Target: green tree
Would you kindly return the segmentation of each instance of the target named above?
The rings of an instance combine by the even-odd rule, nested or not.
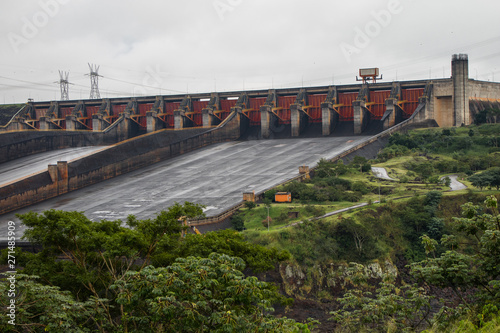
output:
[[[238,213],[237,213],[232,216],[231,217],[231,223],[233,228],[237,231],[241,231],[245,230],[244,223],[244,219],[242,215]]]
[[[93,304],[96,300],[91,300],[84,302],[76,302],[70,292],[66,291],[62,291],[57,287],[44,285],[36,281],[37,277],[23,274],[9,275],[9,276],[0,280],[0,306],[2,310],[0,318],[0,331],[5,332],[92,332],[92,330],[84,327],[92,326],[97,321],[100,314],[95,312]],[[15,317],[9,316],[10,312],[9,306],[12,307],[9,296],[11,280],[13,276],[15,280],[14,284],[16,287],[15,310]],[[14,318],[15,326],[8,323]]]
[[[419,175],[422,180],[425,180],[432,176],[434,171],[432,164],[433,163],[427,162],[421,162],[423,163],[419,163],[414,166],[413,171],[414,171]]]
[[[444,225],[443,219],[442,218],[432,217],[429,222],[427,226],[427,232],[430,237],[436,240],[440,239],[443,233]]]
[[[447,176],[442,179],[442,180],[445,186],[450,187],[451,183],[451,178],[448,176]]]
[[[490,186],[495,187],[498,191],[500,188],[500,167],[494,167],[485,171],[485,173],[489,176],[490,180]]]
[[[357,191],[364,195],[365,194],[370,193],[372,189],[369,187],[367,183],[360,181],[355,181],[357,182],[353,182],[351,187],[353,191]]]
[[[318,163],[315,169],[315,176],[320,178],[324,178],[329,177],[335,174],[334,170],[332,170],[336,167],[334,163],[323,158],[318,162]]]
[[[140,272],[129,272],[125,279],[118,280],[113,287],[119,290],[118,303],[122,305],[126,314],[121,323],[122,329],[127,332],[296,332],[309,332],[308,325],[297,323],[290,319],[273,317],[267,313],[273,311],[272,304],[289,303],[277,291],[276,287],[252,277],[244,277],[242,271],[245,265],[242,259],[214,253],[205,259],[192,257],[177,260],[172,266],[161,268],[147,267]]]
[[[430,302],[432,298],[425,293],[424,289],[415,285],[405,285],[397,287],[394,280],[395,277],[386,275],[374,293],[358,286],[367,283],[368,277],[364,272],[364,267],[357,264],[351,263],[347,273],[355,283],[355,287],[350,290],[337,300],[343,307],[338,310],[330,313],[335,321],[344,329],[350,332],[367,330],[371,332],[383,332],[412,331],[424,322],[430,323],[431,315],[431,306]]]
[[[336,177],[343,175],[349,172],[349,167],[344,164],[343,160],[339,159],[335,165],[334,168],[334,172]]]
[[[180,240],[180,232],[183,228],[178,218],[199,217],[202,213],[202,206],[187,202],[183,205],[176,203],[166,211],[160,212],[154,219],[138,220],[130,215],[127,221],[130,228],[121,225],[121,221],[106,221],[92,222],[80,212],[68,212],[52,210],[46,211],[42,214],[29,213],[18,216],[28,228],[25,232],[23,238],[42,246],[43,250],[36,254],[26,254],[25,270],[27,274],[40,276],[42,281],[72,292],[79,301],[95,299],[96,312],[103,312],[105,316],[98,325],[103,330],[113,331],[118,325],[120,317],[124,315],[122,308],[116,308],[111,305],[117,293],[109,288],[115,281],[125,278],[126,273],[134,269],[141,269],[149,264],[152,257],[168,249],[173,249]],[[61,256],[67,260],[60,260]],[[141,262],[140,266],[134,267]]]
[[[121,286],[152,263],[170,265],[179,257],[196,256],[207,256],[216,251],[230,255],[241,256],[251,270],[258,272],[273,269],[278,261],[289,258],[289,253],[253,245],[245,241],[242,235],[232,230],[206,233],[202,236],[189,234],[181,238],[181,231],[186,228],[181,223],[185,218],[201,216],[202,206],[186,202],[182,205],[176,204],[153,219],[139,220],[130,215],[127,221],[130,227],[121,226],[121,221],[105,221],[95,222],[88,220],[81,212],[67,212],[52,210],[40,214],[30,213],[19,216],[27,228],[24,237],[34,243],[42,245],[43,250],[38,254],[20,253],[16,258],[22,259],[21,265],[25,267],[23,272],[33,275],[38,273],[40,282],[55,286],[50,288],[32,284],[24,284],[27,293],[54,292],[54,303],[50,306],[49,301],[41,298],[40,306],[30,308],[32,303],[25,303],[31,312],[23,312],[42,327],[80,327],[82,331],[118,332],[122,330],[122,324],[129,316],[124,305],[117,303],[117,296],[123,292]],[[46,309],[54,309],[58,304],[65,309],[50,315],[39,315]],[[71,310],[74,304],[74,318],[65,312],[66,308]],[[275,322],[270,316],[265,325]],[[58,293],[59,288],[66,291]],[[279,319],[275,323],[283,323]]]
[[[442,192],[433,190],[435,191],[430,191],[426,193],[424,200],[424,208],[431,216],[435,216],[434,215],[437,210],[442,197]]]
[[[350,260],[365,261],[374,258],[379,254],[378,251],[372,230],[368,229],[364,224],[358,223],[352,218],[343,218],[335,227],[335,234],[339,247],[340,257],[348,258]]]
[[[441,181],[438,175],[433,175],[429,177],[428,176],[428,180],[429,184],[440,184],[441,182]]]
[[[252,201],[246,201],[245,203],[245,207],[249,209],[250,210],[256,207],[256,203]]]
[[[453,219],[454,226],[457,231],[466,235],[469,241],[460,247],[455,236],[448,235],[441,239],[441,244],[451,249],[435,258],[429,258],[421,262],[412,265],[412,274],[430,284],[440,287],[450,287],[460,299],[465,311],[474,316],[484,313],[486,308],[500,308],[500,217],[498,210],[497,199],[493,196],[489,196],[482,207],[468,203],[462,206],[462,217]],[[470,299],[464,296],[468,293],[472,293],[476,296]],[[476,321],[475,325],[481,325],[480,321]]]
[[[371,170],[371,165],[365,157],[359,156],[355,156],[352,162],[351,161],[351,166],[355,168],[360,170],[361,173],[366,172]]]
[[[177,258],[190,256],[207,257],[214,252],[242,258],[247,266],[255,272],[262,272],[274,269],[277,262],[289,259],[289,253],[285,251],[280,251],[275,248],[267,248],[247,242],[242,234],[229,229],[213,232],[207,232],[201,238],[199,235],[189,234],[180,242],[176,248],[172,250],[165,256],[161,257],[151,263],[156,266],[167,266],[173,264]]]
[[[480,188],[480,190],[485,187],[495,187],[498,191],[500,188],[500,167],[494,167],[487,170],[472,176],[469,179],[474,186]]]
[[[263,198],[266,199],[270,200],[271,202],[274,201],[275,197],[275,195],[278,191],[276,189],[273,189],[266,191],[264,194]]]
[[[485,187],[487,187],[491,182],[491,181],[488,176],[483,173],[477,173],[479,174],[475,174],[469,177],[469,181],[473,184],[472,185],[480,189],[481,190]]]

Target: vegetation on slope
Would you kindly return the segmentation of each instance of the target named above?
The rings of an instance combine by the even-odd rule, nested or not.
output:
[[[500,150],[497,143],[500,138],[500,126],[492,124],[453,129],[428,129],[414,131],[408,134],[395,134],[376,160],[346,164],[321,161],[313,179],[300,183],[291,183],[276,189],[282,191],[290,191],[294,199],[292,204],[269,204],[274,192],[266,193],[264,204],[242,210],[236,218],[246,238],[255,243],[289,251],[293,260],[301,265],[307,277],[316,277],[330,264],[344,262],[368,263],[388,258],[395,262],[418,263],[424,262],[429,254],[422,243],[423,239],[435,245],[431,255],[438,257],[447,253],[446,242],[440,243],[441,239],[453,236],[459,244],[470,242],[471,236],[456,230],[454,217],[460,216],[460,206],[468,202],[477,205],[482,203],[489,194],[497,194],[498,170],[500,163]],[[432,321],[431,314],[407,325],[405,330],[420,322],[414,329],[421,330],[424,324],[438,325],[441,320],[442,329],[464,325],[485,326],[476,320],[476,315],[483,316],[484,308],[475,308],[456,316]],[[362,171],[363,164],[385,167],[396,181],[378,181],[369,173]],[[442,178],[455,173],[470,189],[448,193],[449,188]],[[328,212],[364,201],[370,204],[366,207],[321,219],[310,219]],[[401,281],[389,281],[378,287],[380,295],[395,293],[402,287]],[[326,297],[324,288],[308,286],[306,290],[312,291],[311,297]],[[389,328],[373,320],[365,329],[371,330],[375,326]],[[300,218],[287,218],[290,211],[300,212]],[[378,197],[379,185],[381,198],[384,205],[372,204]],[[496,307],[492,309],[487,317],[495,321]],[[269,231],[267,225],[267,206],[271,216]],[[409,293],[416,293],[419,287],[412,288],[408,280]],[[451,296],[457,304],[462,304],[459,295]],[[422,279],[425,285],[436,287],[428,280]],[[355,295],[347,294],[352,299],[363,299]],[[358,309],[365,300],[349,310]],[[367,291],[365,283],[359,292]],[[468,297],[479,297],[471,291]],[[376,287],[369,291],[377,294]],[[437,300],[432,300],[434,309]]]
[[[286,318],[277,318],[271,315],[273,304],[289,304],[289,300],[280,295],[274,285],[243,275],[242,270],[247,266],[255,271],[270,270],[278,261],[288,258],[286,253],[249,244],[236,232],[229,230],[202,236],[194,235],[180,236],[183,228],[179,222],[180,217],[196,217],[202,215],[202,206],[187,203],[174,205],[153,219],[138,220],[131,216],[126,221],[128,227],[122,226],[122,221],[108,221],[92,222],[81,213],[50,210],[42,214],[28,213],[19,216],[26,227],[24,238],[33,243],[40,244],[44,249],[37,254],[16,252],[17,263],[25,268],[15,277],[19,292],[16,299],[17,309],[14,326],[8,323],[7,313],[9,280],[5,279],[0,283],[2,315],[0,319],[1,332],[69,331],[74,332],[166,332],[171,331],[208,332],[254,331],[261,332],[309,332],[308,326]]]
[[[47,211],[43,215],[31,213],[20,216],[28,229],[25,234],[28,240],[44,245],[39,254],[17,253],[15,258],[25,267],[16,278],[21,291],[18,301],[17,326],[12,327],[4,314],[0,320],[2,331],[69,331],[82,332],[233,331],[288,332],[309,331],[315,323],[301,324],[289,319],[272,316],[273,304],[291,304],[273,285],[242,274],[242,270],[264,273],[287,259],[285,265],[299,263],[306,271],[305,278],[320,280],[322,267],[334,263],[344,264],[351,288],[341,290],[342,294],[327,295],[327,289],[307,287],[303,289],[336,305],[331,316],[340,331],[418,331],[427,328],[434,332],[461,330],[465,331],[498,331],[500,297],[499,286],[500,218],[497,201],[497,170],[500,166],[498,143],[499,126],[489,124],[471,128],[422,130],[395,135],[375,161],[357,158],[348,164],[321,161],[311,181],[288,183],[277,190],[290,191],[295,201],[290,204],[271,203],[275,191],[266,192],[263,205],[248,204],[233,220],[235,227],[246,231],[239,233],[231,230],[181,237],[180,216],[193,217],[201,214],[203,207],[193,204],[175,205],[155,218],[141,221],[129,216],[126,229],[119,221],[92,222],[78,212]],[[411,264],[396,280],[388,275],[381,281],[374,281],[359,263],[368,264],[378,260]],[[441,178],[452,173],[458,174],[471,189],[450,194],[446,183]],[[371,165],[385,167],[396,181],[384,181],[374,178],[369,171]],[[326,212],[347,207],[365,201],[366,207],[332,216],[319,218]],[[2,308],[7,309],[8,280],[0,282]],[[440,301],[432,292],[436,291],[452,293]],[[374,204],[380,198],[383,204]]]
[[[500,303],[500,221],[497,198],[490,195],[481,206],[468,203],[462,206],[461,217],[452,218],[454,233],[443,235],[440,242],[425,235],[420,237],[428,258],[411,264],[411,277],[422,284],[420,285],[403,282],[397,287],[389,276],[377,286],[359,287],[368,280],[361,269],[355,265],[351,266],[352,273],[357,279],[358,287],[347,291],[338,301],[342,304],[342,308],[331,313],[341,327],[350,331],[368,330],[372,332],[403,331],[415,331],[427,326],[438,332],[459,332],[496,331],[500,328],[498,324]],[[455,304],[436,299],[427,292],[429,286],[449,289],[459,301]],[[437,255],[438,245],[447,249]],[[438,313],[433,313],[432,308],[439,306]],[[460,239],[467,239],[462,243]]]

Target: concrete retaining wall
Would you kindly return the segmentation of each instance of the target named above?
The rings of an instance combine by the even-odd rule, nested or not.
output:
[[[103,151],[69,162],[60,162],[56,165],[50,165],[47,171],[23,179],[0,188],[0,214],[7,213],[86,186],[126,173],[157,162],[171,158],[205,146],[216,143],[235,140],[239,138],[242,131],[241,126],[241,115],[233,112],[223,123],[213,129],[196,128],[176,131],[172,130],[163,130],[121,142]]]
[[[489,82],[481,81],[469,80],[469,86],[470,98],[477,98],[496,99],[500,99],[500,84],[495,82]]]
[[[85,131],[73,131],[55,130],[53,131],[29,131],[7,132],[0,133],[0,163],[42,152],[65,148],[86,146],[107,145],[118,142],[113,137],[107,136],[102,133],[97,133]]]
[[[111,145],[136,136],[138,132],[138,125],[123,114],[122,114],[119,119],[103,131],[89,131],[77,130],[73,131],[65,130],[27,130],[7,132],[0,132],[0,163],[35,154],[48,151],[67,148],[88,146]],[[206,128],[201,130],[206,132]]]

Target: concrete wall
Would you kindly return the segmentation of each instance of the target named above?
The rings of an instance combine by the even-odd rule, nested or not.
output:
[[[469,88],[470,98],[477,98],[496,99],[500,99],[500,83],[492,82],[469,80]]]
[[[246,124],[239,113],[233,112],[223,123],[216,128],[209,130],[196,128],[179,131],[171,130],[163,130],[121,142],[103,151],[68,163],[60,161],[57,166],[49,166],[48,170],[0,188],[0,214],[15,210],[93,184],[140,168],[215,143],[235,140],[239,138]]]
[[[440,80],[433,83],[433,89],[429,107],[429,113],[425,119],[435,119],[440,127],[446,127],[461,126],[462,123],[467,125],[473,123],[473,115],[468,107],[470,99],[492,99],[496,100],[500,99],[500,83],[493,82],[477,81],[469,79],[464,83],[466,88],[460,90],[461,80],[456,81],[448,80]],[[465,104],[462,101],[464,91],[467,96]],[[459,68],[459,74],[462,74],[462,68]],[[460,87],[455,87],[457,83]]]
[[[119,119],[109,126],[103,131],[98,131],[94,132],[88,131],[51,130],[37,131],[28,130],[24,131],[0,132],[0,163],[42,152],[66,148],[76,147],[106,145],[114,144],[128,139],[137,135],[139,126],[126,115],[122,114]]]
[[[101,145],[109,145],[117,142],[114,136],[108,136],[103,133],[97,133],[85,131],[73,131],[55,130],[53,131],[30,131],[4,132],[0,133],[0,163],[26,156],[42,152],[64,148]]]
[[[447,80],[438,81],[433,83],[433,89],[430,101],[429,114],[427,118],[436,120],[440,127],[450,127],[454,126],[454,118],[453,96],[454,92],[453,87],[453,83],[451,79]]]

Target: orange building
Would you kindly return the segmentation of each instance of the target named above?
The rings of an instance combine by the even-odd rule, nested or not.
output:
[[[291,194],[290,192],[277,192],[275,195],[275,202],[290,202],[292,201]]]

